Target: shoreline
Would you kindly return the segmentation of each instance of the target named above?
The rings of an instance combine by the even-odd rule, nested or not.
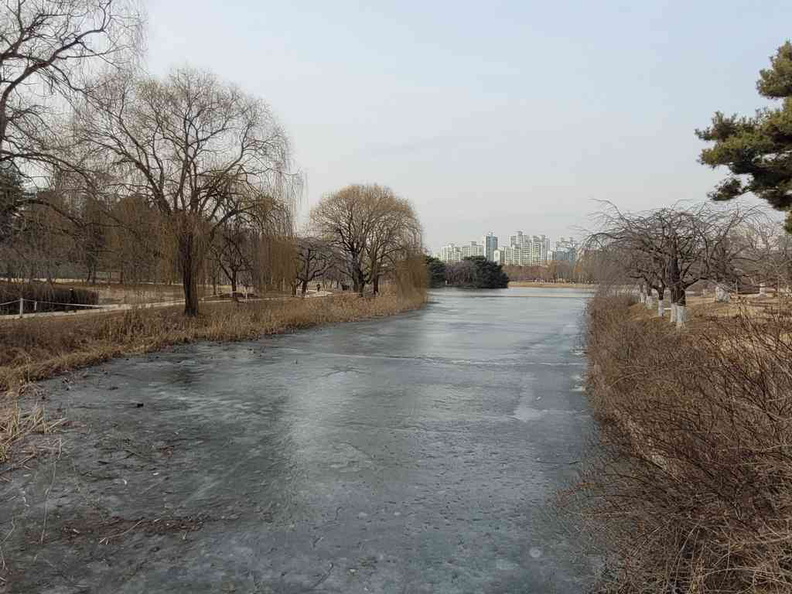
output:
[[[229,303],[206,305],[197,318],[184,318],[180,307],[135,309],[89,316],[9,320],[0,325],[0,422],[0,464],[8,461],[12,445],[30,433],[49,433],[51,424],[41,405],[19,406],[28,391],[35,392],[35,382],[60,376],[117,358],[160,351],[181,344],[204,342],[226,343],[260,339],[266,336],[293,332],[319,326],[387,317],[423,308],[427,302],[425,293],[406,296],[384,294],[374,298],[359,298],[355,295],[340,295],[318,299],[300,299],[242,304]]]
[[[564,282],[562,283],[524,281],[510,281],[508,285],[509,288],[545,288],[582,289],[594,291],[598,288],[596,284]]]

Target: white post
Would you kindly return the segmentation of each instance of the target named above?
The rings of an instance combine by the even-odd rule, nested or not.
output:
[[[664,299],[659,297],[658,302],[658,316],[662,318],[665,316],[665,306]]]
[[[19,319],[23,318],[24,310],[24,298],[20,296],[19,301]]]
[[[645,298],[645,305],[647,309],[651,310],[653,307],[653,297],[650,295],[646,295]]]
[[[766,296],[767,295],[765,283],[760,283],[759,288],[759,295],[764,296]]]
[[[673,325],[677,320],[677,304],[672,302],[671,306],[670,315],[670,321]]]

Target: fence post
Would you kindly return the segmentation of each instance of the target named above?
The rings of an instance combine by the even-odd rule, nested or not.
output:
[[[24,308],[24,298],[20,296],[19,301],[19,319],[23,318]]]

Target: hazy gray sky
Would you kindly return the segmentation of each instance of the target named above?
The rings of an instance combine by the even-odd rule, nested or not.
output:
[[[150,69],[157,74],[184,63],[207,69],[267,100],[292,137],[298,166],[306,173],[305,211],[326,193],[350,183],[375,182],[388,185],[415,204],[425,229],[427,245],[434,250],[446,242],[476,239],[491,229],[503,240],[517,228],[531,234],[566,235],[596,207],[591,199],[609,199],[631,210],[702,197],[722,175],[696,163],[702,144],[694,135],[694,128],[706,126],[714,110],[750,113],[760,105],[754,81],[777,47],[792,34],[792,4],[789,0],[599,1],[586,0],[390,1],[148,0]]]

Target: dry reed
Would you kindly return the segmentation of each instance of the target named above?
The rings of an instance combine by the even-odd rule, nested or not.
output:
[[[630,306],[629,298],[599,295],[589,305],[588,350],[590,359],[589,394],[601,430],[602,446],[577,489],[569,493],[569,501],[580,506],[597,551],[607,559],[600,592],[637,593],[683,593],[792,592],[792,315],[781,310],[756,315],[744,311],[727,319],[698,312],[687,330],[679,332],[666,322],[650,317],[642,306]]]

